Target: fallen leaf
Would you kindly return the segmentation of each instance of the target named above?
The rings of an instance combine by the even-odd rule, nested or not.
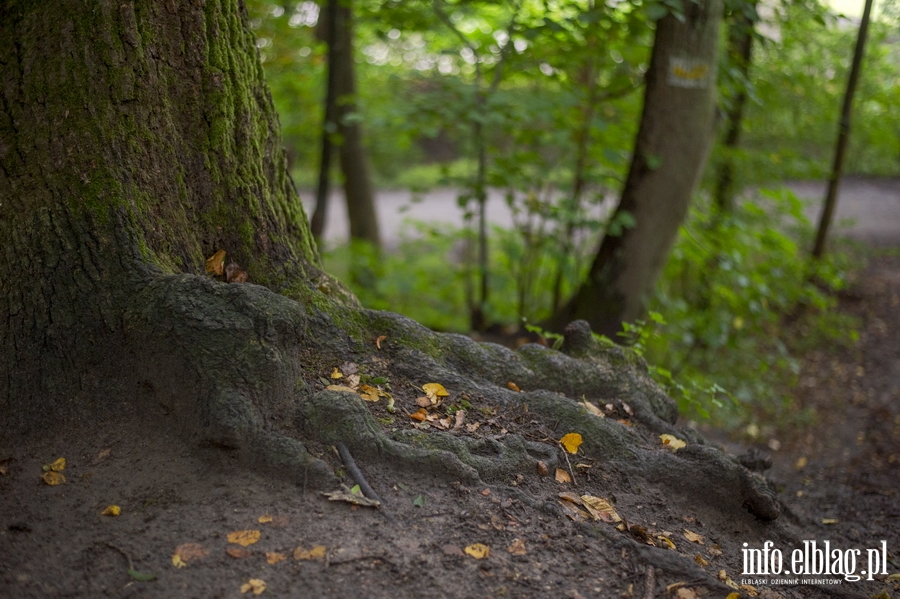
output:
[[[273,516],[272,516],[268,514],[265,514],[259,517],[258,518],[258,523],[263,523],[261,524],[270,523],[273,521]]]
[[[900,573],[895,573],[888,576],[887,575],[886,581],[890,581],[891,582],[896,581],[900,581]]]
[[[585,400],[581,402],[581,404],[587,412],[601,418],[605,418],[606,416],[604,412],[591,402]]]
[[[420,508],[425,506],[426,502],[426,498],[422,495],[419,495],[415,497],[413,501],[413,505]]]
[[[111,453],[111,448],[107,448],[100,451],[97,455],[93,461],[93,465],[96,465],[104,461],[110,457]]]
[[[66,479],[64,475],[58,472],[50,471],[46,471],[42,476],[43,481],[50,486],[54,486],[66,483]]]
[[[681,587],[677,589],[675,595],[676,599],[697,599],[697,593],[690,588],[685,587]]]
[[[243,594],[252,591],[253,595],[258,595],[265,591],[266,587],[266,583],[262,580],[258,579],[250,579],[248,582],[241,586],[241,593]]]
[[[46,472],[62,472],[65,468],[66,464],[66,460],[64,457],[60,457],[51,464],[47,464],[42,467],[42,470]]]
[[[378,389],[366,384],[360,385],[359,393],[362,398],[366,401],[373,402],[378,402],[380,395]]]
[[[800,470],[804,468],[807,464],[808,459],[804,456],[801,456],[796,462],[794,466],[795,469]]]
[[[349,503],[356,506],[377,507],[380,506],[380,501],[368,498],[360,494],[355,494],[345,486],[341,484],[342,490],[322,493],[322,495],[333,501],[341,501]]]
[[[693,560],[701,566],[705,566],[709,565],[709,563],[701,554],[697,554]]]
[[[206,260],[206,272],[209,274],[214,274],[217,276],[223,275],[224,271],[224,263],[226,254],[225,250],[219,250]]]
[[[185,543],[177,547],[172,557],[172,562],[175,567],[182,568],[186,566],[188,562],[205,557],[209,553],[200,544],[194,543]]]
[[[247,550],[240,547],[230,547],[226,549],[226,553],[233,558],[238,559],[243,559],[249,557],[251,554],[251,552]]]
[[[356,390],[350,387],[343,385],[327,385],[326,390],[345,392],[356,393]]]
[[[410,418],[421,422],[425,420],[428,415],[424,408],[419,408],[416,412],[410,414]]]
[[[521,391],[519,387],[514,382],[510,381],[507,383],[507,387],[512,390],[516,392],[520,392]]]
[[[156,579],[156,575],[152,573],[145,573],[132,569],[128,569],[127,572],[129,576],[133,579],[137,581],[143,582],[147,582]]]
[[[736,592],[732,592],[727,595],[726,599],[740,599],[740,593]]]
[[[757,591],[756,587],[747,584],[743,584],[738,587],[752,597],[758,596],[759,592]]]
[[[462,427],[465,421],[466,411],[464,410],[457,410],[454,415],[455,421],[453,428],[454,430],[458,430]]]
[[[704,544],[702,535],[692,532],[685,528],[683,536],[688,540],[692,542],[700,544]]]
[[[479,543],[475,543],[470,545],[465,548],[465,553],[471,556],[476,559],[483,559],[489,557],[490,551],[489,547],[483,544]]]
[[[465,555],[462,550],[458,547],[453,545],[444,545],[442,548],[442,552],[446,555],[463,557]]]
[[[330,376],[331,379],[340,379],[344,376],[337,367],[334,367],[333,371]]]
[[[541,476],[547,476],[549,473],[549,469],[546,463],[541,460],[537,460],[536,465],[537,473]]]
[[[375,342],[377,349],[381,350],[381,343],[388,337],[385,335],[381,335],[376,338]]]
[[[436,405],[440,403],[442,397],[446,397],[449,396],[449,392],[439,383],[427,383],[421,387],[433,405]]]
[[[576,454],[583,441],[582,436],[578,433],[568,433],[561,438],[560,442],[569,454]]]
[[[470,433],[474,433],[481,425],[481,423],[479,422],[473,422],[475,423],[470,423],[465,425],[466,430]]]
[[[840,521],[839,520],[835,518],[824,518],[820,520],[823,525],[831,525],[836,524]]]
[[[669,549],[675,550],[676,548],[675,544],[674,543],[669,537],[662,535],[657,535],[657,539],[658,539],[664,542]]]
[[[426,408],[431,406],[431,402],[428,397],[422,396],[417,398],[416,398],[415,402],[417,406],[422,408]]]
[[[572,482],[571,476],[564,469],[557,468],[555,472],[555,480],[559,483],[563,484]]]
[[[110,516],[118,516],[121,514],[121,510],[120,506],[116,505],[110,505],[104,509],[101,515]]]
[[[323,559],[327,552],[327,547],[322,545],[318,545],[313,547],[308,551],[299,546],[293,551],[293,556],[295,560],[312,560]]]
[[[674,451],[676,451],[686,446],[686,442],[672,435],[668,434],[661,434],[660,436],[663,446]]]
[[[232,532],[227,535],[228,542],[231,543],[238,544],[245,547],[260,541],[261,534],[259,530],[241,530]]]
[[[249,277],[248,273],[240,268],[237,264],[232,262],[227,265],[225,268],[226,283],[244,283],[248,281]]]
[[[287,558],[285,554],[277,552],[265,552],[267,564],[268,563],[272,565],[279,563]]]
[[[8,475],[9,471],[9,467],[10,459],[8,458],[4,460],[0,460],[0,475]]]
[[[608,523],[613,523],[620,522],[621,518],[609,501],[603,498],[589,495],[582,495],[580,498],[585,508],[590,512],[594,519],[598,519]]]
[[[717,557],[721,555],[722,555],[722,551],[720,547],[718,545],[714,545],[714,546],[707,548],[707,552],[713,557]]]
[[[512,543],[507,549],[508,552],[514,555],[525,555],[527,552],[524,540],[519,538],[515,538]]]

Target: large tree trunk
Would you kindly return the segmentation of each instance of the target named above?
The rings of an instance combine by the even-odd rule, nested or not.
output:
[[[706,161],[711,140],[714,117],[715,77],[719,24],[722,13],[722,0],[704,0],[696,4],[685,3],[685,23],[670,14],[658,22],[650,64],[647,74],[643,112],[629,173],[618,205],[586,280],[571,300],[554,318],[557,327],[575,318],[588,320],[594,330],[613,338],[621,329],[621,323],[639,318],[643,312],[645,296],[650,293],[663,267]],[[633,218],[634,226],[621,228],[626,213]]]
[[[133,3],[122,1],[102,3],[59,2],[52,11],[37,3],[5,4],[0,12],[0,61],[3,83],[0,110],[0,321],[0,441],[24,431],[52,430],[63,420],[125,414],[157,419],[195,443],[234,449],[245,461],[311,487],[336,482],[325,452],[306,448],[338,445],[368,459],[392,462],[472,484],[508,481],[513,473],[534,472],[538,458],[551,468],[563,464],[556,446],[510,434],[499,438],[412,428],[405,414],[414,412],[422,384],[439,380],[484,412],[527,410],[529,419],[541,419],[554,435],[577,431],[585,437],[582,452],[645,481],[728,510],[746,506],[763,519],[777,518],[779,506],[764,483],[688,430],[677,429],[675,403],[648,379],[645,369],[618,350],[598,348],[584,322],[567,327],[564,354],[533,345],[517,352],[454,335],[439,335],[397,315],[361,310],[337,282],[322,274],[302,209],[287,177],[277,121],[242,7],[225,0],[200,3]],[[320,381],[349,359],[371,377],[390,377],[397,411],[364,402],[356,392],[326,390]],[[251,284],[229,284],[205,273],[206,259],[220,249],[249,273]],[[584,398],[603,404],[627,399],[634,429],[609,418],[588,417],[578,401]],[[693,442],[675,457],[654,441],[659,433],[676,434]],[[525,392],[511,392],[506,382],[515,381]]]

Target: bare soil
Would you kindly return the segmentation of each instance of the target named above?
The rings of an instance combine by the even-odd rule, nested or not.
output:
[[[788,556],[805,541],[830,542],[831,548],[864,550],[856,570],[865,569],[866,550],[886,544],[889,562],[882,571],[900,573],[900,337],[900,252],[876,255],[841,300],[841,309],[860,316],[864,322],[860,343],[852,350],[821,349],[808,355],[796,400],[816,412],[815,423],[783,440],[777,452],[762,443],[757,449],[773,456],[774,466],[767,474],[785,508],[776,522],[763,524],[747,512],[730,513],[703,506],[659,488],[637,486],[600,462],[575,469],[576,481],[565,485],[535,472],[521,472],[502,485],[473,488],[434,477],[427,471],[398,471],[358,454],[356,461],[384,502],[381,510],[330,501],[317,491],[245,470],[225,449],[192,449],[170,430],[155,430],[136,414],[134,398],[122,397],[107,420],[48,425],[45,436],[1,439],[0,448],[0,597],[203,597],[247,597],[240,591],[251,579],[265,581],[264,597],[635,597],[726,597],[730,593],[766,597],[900,597],[900,581],[881,576],[857,582],[822,576],[840,584],[775,584],[770,577],[743,575],[742,544],[758,549],[769,539]],[[625,531],[613,523],[576,521],[560,512],[559,492],[605,496],[626,521]],[[547,438],[547,433],[522,414],[497,414],[484,433],[516,432],[527,438]],[[42,481],[43,466],[65,456],[65,484],[51,486]],[[228,534],[243,530],[260,531],[259,541],[245,547],[229,542]],[[310,448],[338,469],[342,462],[333,447]],[[491,549],[481,560],[464,551],[479,542]],[[121,506],[120,516],[101,515],[109,505]],[[175,553],[185,554],[185,567],[172,564]],[[194,556],[181,547],[189,542],[200,545]],[[740,589],[730,588],[719,572],[735,583]]]

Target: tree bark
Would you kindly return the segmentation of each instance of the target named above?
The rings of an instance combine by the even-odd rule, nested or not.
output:
[[[670,14],[658,22],[647,76],[643,110],[632,161],[620,201],[611,219],[611,225],[620,227],[627,213],[634,221],[634,226],[620,232],[608,228],[585,282],[570,301],[554,316],[553,325],[558,328],[574,318],[587,320],[597,332],[613,337],[619,332],[623,321],[633,321],[642,315],[646,295],[652,291],[670,250],[706,161],[711,141],[714,117],[715,75],[719,25],[722,13],[721,0],[685,3],[685,23]]]

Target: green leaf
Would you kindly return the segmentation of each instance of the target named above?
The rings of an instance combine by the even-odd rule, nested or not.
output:
[[[137,571],[133,569],[128,569],[127,572],[130,577],[137,581],[144,582],[154,580],[156,577],[156,575],[152,573],[145,573]]]
[[[426,500],[424,496],[423,495],[419,495],[413,499],[413,505],[416,507],[420,507],[420,508],[425,506]]]
[[[355,495],[363,495],[361,489],[359,484],[355,485],[351,488],[351,493]]]

